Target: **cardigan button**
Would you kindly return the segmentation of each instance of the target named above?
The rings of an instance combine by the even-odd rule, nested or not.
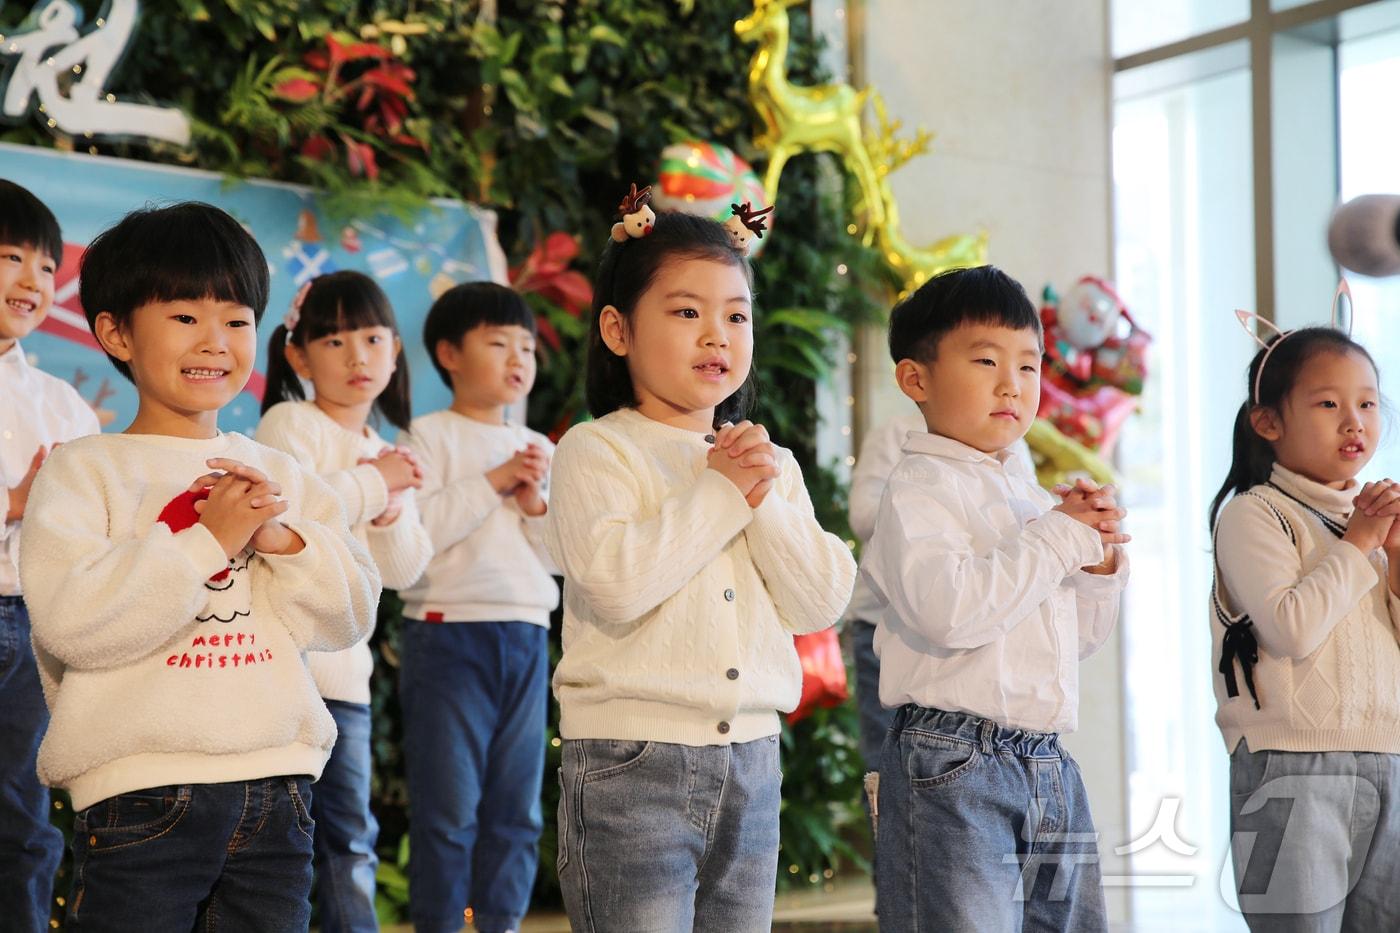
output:
[[[716,436],[713,434],[706,434],[703,439],[705,443],[710,444],[714,444],[716,440]]]
[[[723,595],[725,600],[731,602],[735,601],[736,595],[735,590],[731,588],[725,588]]]
[[[739,679],[739,671],[735,668],[731,668],[726,672],[726,677],[731,681]]]
[[[717,727],[717,731],[721,734],[727,734],[730,730],[730,724],[726,721],[721,721]]]

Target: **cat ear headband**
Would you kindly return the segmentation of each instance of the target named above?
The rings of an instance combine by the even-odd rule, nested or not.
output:
[[[1244,330],[1265,352],[1256,373],[1253,388],[1253,404],[1259,405],[1262,376],[1273,351],[1296,330],[1283,331],[1270,321],[1254,313],[1236,309],[1235,316]],[[1330,327],[1351,337],[1354,303],[1348,282],[1343,278],[1339,283],[1332,302]],[[1339,315],[1343,294],[1346,298],[1345,328]],[[1273,332],[1276,337],[1271,341],[1259,335],[1261,327]]]

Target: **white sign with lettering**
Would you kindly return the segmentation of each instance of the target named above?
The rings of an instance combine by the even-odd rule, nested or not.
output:
[[[180,109],[119,101],[105,86],[133,34],[138,16],[138,0],[112,0],[85,34],[78,31],[83,16],[80,7],[69,0],[45,0],[23,24],[24,31],[0,38],[0,58],[17,59],[0,89],[4,92],[0,112],[11,120],[23,117],[37,96],[39,115],[50,129],[69,136],[140,137],[162,140],[184,146],[190,141],[190,122]]]

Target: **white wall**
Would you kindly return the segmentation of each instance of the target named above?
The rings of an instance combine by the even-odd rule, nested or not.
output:
[[[991,260],[1019,279],[1036,302],[1046,282],[1062,290],[1084,273],[1111,273],[1108,7],[1104,0],[997,0],[983,4],[951,0],[865,0],[863,16],[864,80],[885,95],[891,116],[935,132],[933,152],[908,163],[891,177],[908,240],[924,245],[955,233],[988,231]],[[1126,779],[1119,644],[1116,638],[1082,667],[1080,731],[1066,741],[1084,771],[1105,858],[1105,876],[1126,871],[1112,849],[1126,842]],[[857,369],[858,424],[868,426],[910,404],[894,386],[882,330],[861,336]],[[1122,888],[1107,888],[1111,918],[1126,919],[1127,901]]]

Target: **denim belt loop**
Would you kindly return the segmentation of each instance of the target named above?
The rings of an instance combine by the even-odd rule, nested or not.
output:
[[[979,731],[980,735],[981,749],[984,754],[991,754],[994,749],[993,736],[997,728],[996,724],[992,720],[981,720]]]

